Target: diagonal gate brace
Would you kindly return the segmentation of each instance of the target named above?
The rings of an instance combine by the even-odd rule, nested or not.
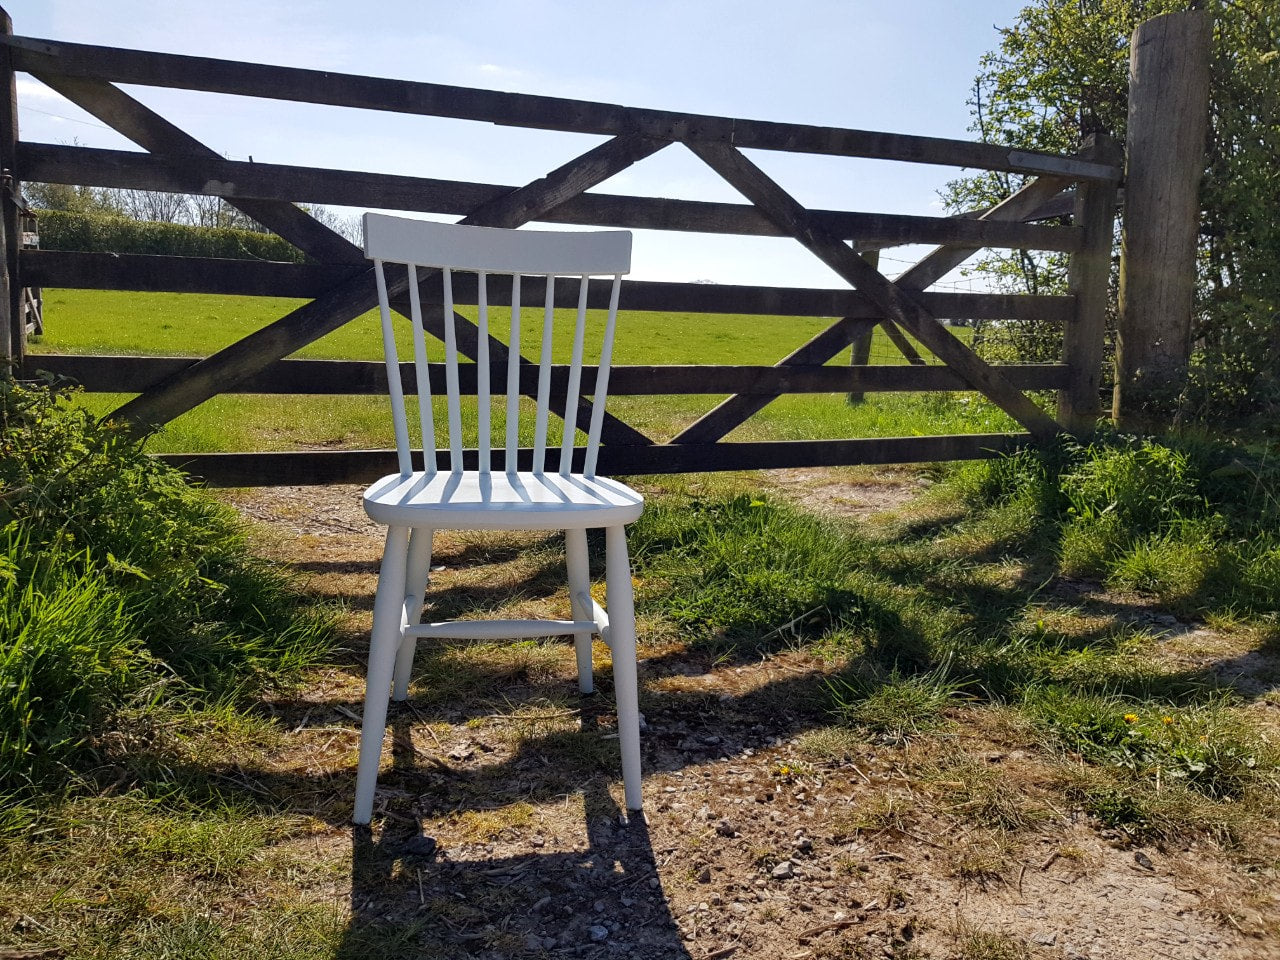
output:
[[[904,328],[965,380],[974,389],[981,393],[1023,425],[1038,442],[1046,441],[1061,431],[1059,425],[1019,390],[952,334],[902,287],[882,275],[846,244],[812,221],[808,211],[731,144],[719,142],[690,142],[685,145],[753,203],[783,231],[791,235],[884,311],[885,317]]]
[[[777,396],[755,396],[738,394],[727,398],[688,427],[670,442],[675,443],[710,443],[721,439],[752,415],[767,406]],[[983,212],[978,218],[996,220],[1020,220],[1035,213],[1072,183],[1068,178],[1042,177],[1029,183],[997,205]],[[774,365],[778,367],[812,364],[823,365],[866,330],[844,317]],[[896,279],[895,283],[904,289],[918,291],[925,290],[981,248],[945,245],[936,248]]]
[[[207,400],[229,384],[238,382],[377,305],[371,268],[283,318],[187,368],[114,411],[113,416],[133,422],[138,432],[153,429]],[[535,182],[484,204],[461,222],[513,227],[537,218],[667,143],[633,136],[615,138]],[[217,153],[110,83],[41,72],[36,77],[150,152],[218,158]],[[326,262],[365,263],[362,250],[287,201],[239,198],[227,201],[314,258]],[[606,413],[605,442],[645,446],[653,442],[643,434]],[[491,354],[505,360],[507,346],[490,337]],[[392,294],[402,301],[408,286],[406,278]],[[590,407],[580,398],[578,416],[589,415]],[[469,319],[459,316],[464,328],[476,328]],[[476,342],[478,332],[464,339]]]

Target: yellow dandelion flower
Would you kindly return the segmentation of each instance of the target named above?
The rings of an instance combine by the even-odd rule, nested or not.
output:
[[[1171,725],[1175,722],[1173,717],[1169,716],[1164,716],[1162,718],[1162,722],[1165,726]]]
[[[1138,722],[1139,718],[1136,714],[1128,713],[1123,716],[1123,720],[1127,723],[1132,724]]]

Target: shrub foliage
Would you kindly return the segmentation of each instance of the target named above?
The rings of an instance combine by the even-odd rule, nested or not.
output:
[[[217,698],[286,676],[320,655],[328,642],[329,618],[302,607],[284,576],[251,556],[235,512],[187,485],[179,473],[153,460],[113,424],[102,424],[69,402],[67,390],[54,387],[30,388],[0,380],[0,698],[0,789],[15,790],[74,766],[93,752],[94,740],[119,712],[141,698]]]

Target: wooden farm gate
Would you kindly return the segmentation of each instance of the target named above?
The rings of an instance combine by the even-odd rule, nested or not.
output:
[[[16,37],[5,15],[0,40],[8,97],[0,97],[0,161],[5,169],[4,222],[8,302],[25,286],[216,293],[308,298],[308,303],[205,359],[94,356],[23,356],[23,337],[11,328],[9,350],[27,376],[43,370],[72,377],[91,391],[138,393],[115,413],[145,431],[165,423],[220,392],[356,394],[385,391],[385,366],[377,362],[290,360],[286,357],[377,305],[373,272],[358,248],[296,206],[295,202],[460,215],[462,223],[513,228],[534,221],[585,225],[795,238],[850,284],[839,290],[626,281],[621,302],[632,310],[828,317],[829,327],[773,366],[619,366],[609,381],[614,395],[731,395],[668,442],[657,443],[620,419],[608,418],[599,463],[602,472],[630,474],[946,460],[989,456],[1067,430],[1087,433],[1099,414],[1104,321],[1119,159],[1112,141],[1090,141],[1077,156],[1060,156],[963,141],[622,107],[606,104]],[[126,93],[117,84],[138,84],[609,136],[606,142],[523,187],[227,160]],[[308,263],[285,263],[20,249],[14,198],[21,180],[200,194],[222,198],[305,252]],[[741,152],[743,148],[916,162],[1011,172],[1036,177],[1000,205],[969,217],[943,218],[806,209]],[[1025,433],[765,442],[722,442],[729,431],[783,393],[977,390],[1023,425]],[[166,457],[213,485],[365,482],[394,469],[394,451],[179,454]],[[1037,297],[929,291],[938,280],[984,246],[1071,253],[1070,295]],[[143,153],[23,142],[17,136],[14,72],[29,73],[147,151]],[[676,144],[693,152],[751,202],[738,204],[606,195],[587,191],[640,160]],[[939,320],[1029,318],[1062,324],[1065,346],[1059,363],[992,365],[980,358]],[[904,366],[825,366],[878,325],[913,362]],[[859,253],[908,242],[940,245],[892,282]],[[494,340],[490,346],[494,390],[506,389],[506,348]],[[474,360],[478,333],[473,322],[458,316],[460,350]],[[1026,390],[1057,390],[1056,419],[1027,398]],[[1045,212],[1072,213],[1071,226],[1041,225]],[[441,304],[439,283],[423,282],[423,303]],[[922,364],[906,333],[943,363]],[[535,391],[536,366],[527,363],[521,386]],[[607,285],[590,289],[590,306],[603,307]],[[444,327],[439,308],[424,322],[436,334]],[[390,291],[407,308],[407,279]],[[475,292],[458,289],[457,303],[475,304]],[[590,395],[595,371],[586,369],[581,392]],[[405,369],[404,389],[414,392],[414,377]]]

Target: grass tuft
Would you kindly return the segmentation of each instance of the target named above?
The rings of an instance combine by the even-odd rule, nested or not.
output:
[[[928,673],[905,676],[894,670],[887,673],[876,670],[829,682],[834,712],[842,723],[859,727],[879,735],[886,741],[900,743],[940,728],[944,722],[944,712],[962,693],[965,683],[950,679],[948,666],[943,664]]]

